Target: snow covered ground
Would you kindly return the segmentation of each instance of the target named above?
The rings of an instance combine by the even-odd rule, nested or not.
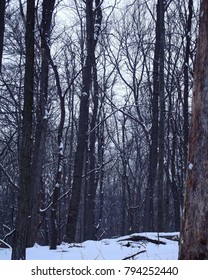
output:
[[[178,256],[178,241],[177,241],[179,233],[175,232],[173,233],[161,233],[159,240],[162,244],[157,244],[158,238],[156,233],[146,233],[134,234],[113,239],[105,239],[98,241],[87,241],[77,244],[60,244],[56,250],[49,250],[49,246],[40,246],[37,244],[32,248],[27,248],[27,260],[120,260],[124,259],[143,260],[177,260]],[[11,260],[11,249],[0,248],[0,260]]]

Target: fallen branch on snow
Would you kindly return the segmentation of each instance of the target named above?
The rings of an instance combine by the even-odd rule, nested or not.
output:
[[[134,235],[132,236],[131,236],[128,238],[124,239],[120,239],[119,242],[124,241],[131,241],[136,242],[141,241],[145,241],[156,244],[160,245],[159,244],[165,245],[167,244],[163,241],[158,240],[149,238],[144,236]]]
[[[147,252],[144,250],[139,252],[124,258],[121,260],[128,260],[132,259],[133,260],[136,255],[137,257],[137,255]]]

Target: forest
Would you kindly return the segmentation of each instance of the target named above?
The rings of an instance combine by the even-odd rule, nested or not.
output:
[[[42,245],[50,245],[51,250],[56,249],[61,242],[80,242],[120,236],[137,232],[180,232],[187,168],[192,171],[193,163],[188,160],[188,146],[192,104],[195,64],[200,15],[200,0],[128,0],[75,0],[71,1],[61,0],[2,0],[0,10],[0,55],[1,59],[0,90],[0,246],[14,246],[12,259],[25,259],[25,247],[31,247],[36,243]]]

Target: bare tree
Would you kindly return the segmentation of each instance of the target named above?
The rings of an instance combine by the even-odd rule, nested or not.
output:
[[[164,63],[163,59],[161,58],[162,50],[164,50],[163,41],[162,36],[163,38],[164,24],[164,3],[162,0],[158,0],[156,8],[157,9],[156,26],[155,30],[156,36],[153,65],[153,86],[151,102],[152,102],[152,115],[151,138],[150,150],[149,161],[149,170],[147,187],[146,194],[145,205],[144,228],[146,230],[153,230],[154,226],[154,211],[153,204],[154,190],[157,185],[157,181],[158,151],[158,147],[160,141],[160,146],[161,149],[163,144],[161,137],[162,137],[159,133],[159,118],[161,120],[160,125],[163,130],[163,120],[160,118],[164,112],[159,111],[159,100],[162,106],[161,110],[164,109],[164,100],[161,99],[161,95],[160,88],[162,79],[161,80],[162,67],[163,69],[162,63]],[[162,90],[164,96],[164,87]],[[164,153],[163,149],[161,152]],[[162,130],[160,132],[162,135]],[[160,140],[159,142],[159,136],[160,136]],[[162,168],[161,170],[163,175]]]
[[[66,241],[101,238],[144,230],[157,229],[157,217],[164,230],[178,230],[180,225],[180,209],[182,203],[185,174],[184,170],[187,145],[188,119],[190,115],[190,95],[192,90],[193,64],[195,57],[196,23],[198,17],[195,2],[192,7],[192,0],[162,1],[134,1],[130,4],[120,6],[120,1],[115,0],[114,6],[107,5],[103,0],[71,1],[68,7],[63,1],[57,1],[60,8],[53,11],[55,0],[51,1],[36,1],[35,50],[33,124],[33,142],[29,198],[27,240],[27,247],[33,246],[34,242],[50,245],[53,250],[66,233]],[[0,213],[2,224],[0,228],[0,238],[6,241],[13,246],[11,239],[17,214],[17,200],[19,189],[20,145],[22,138],[22,112],[24,92],[24,76],[26,52],[24,36],[25,27],[27,22],[25,14],[26,2],[19,1],[20,9],[13,5],[6,9],[5,22],[3,71],[0,76],[0,194]],[[60,19],[53,13],[71,12],[71,7],[76,8],[76,13],[70,13],[70,21]],[[101,18],[100,9],[102,3],[102,36],[97,44]]]
[[[2,62],[3,46],[4,37],[5,23],[5,8],[6,0],[1,0],[0,3],[0,73],[1,71]]]
[[[207,116],[208,106],[208,96],[207,92],[208,82],[208,13],[208,2],[205,0],[201,1],[200,16],[200,22],[196,61],[194,81],[194,88],[192,106],[192,115],[189,140],[188,165],[185,197],[183,218],[182,222],[180,244],[179,259],[193,259],[197,260],[208,259],[208,211],[207,207],[208,195],[208,170],[207,165],[208,154],[207,150],[208,140],[208,120]]]
[[[56,173],[55,184],[55,186],[53,190],[53,199],[51,207],[51,232],[50,249],[56,249],[58,238],[58,232],[57,215],[58,211],[57,211],[59,195],[60,195],[60,188],[62,181],[63,172],[64,160],[64,150],[63,135],[64,131],[65,115],[65,94],[62,93],[61,85],[58,72],[56,67],[52,62],[52,65],[54,72],[56,82],[57,90],[60,101],[60,109],[61,113],[60,116],[60,120],[58,130],[58,146],[59,150],[58,159],[58,165]]]
[[[85,209],[84,214],[85,218],[84,225],[85,228],[84,233],[84,238],[89,240],[93,240],[96,239],[95,234],[95,226],[96,228],[95,219],[95,202],[97,186],[96,173],[96,150],[97,130],[95,129],[97,122],[98,118],[99,102],[99,87],[97,78],[97,74],[96,61],[94,61],[93,72],[93,95],[92,99],[93,101],[93,109],[92,116],[90,124],[89,143],[89,177],[88,184],[86,184],[85,195]]]
[[[33,98],[34,76],[34,37],[35,15],[35,0],[28,0],[27,3],[26,35],[25,41],[26,43],[26,58],[25,67],[24,90],[24,105],[23,110],[22,137],[21,145],[20,160],[20,170],[19,189],[19,193],[18,210],[15,227],[14,242],[12,253],[12,259],[18,260],[20,259],[24,260],[26,257],[26,248],[27,228],[29,209],[29,203],[28,205],[29,197],[29,193],[31,181],[31,170],[32,148],[32,139],[33,107]]]
[[[86,25],[87,53],[84,67],[82,76],[83,82],[82,91],[80,99],[80,109],[79,122],[78,133],[77,146],[75,154],[74,169],[72,191],[69,207],[66,229],[65,240],[69,242],[74,242],[76,235],[77,220],[78,216],[80,199],[82,180],[83,170],[84,158],[86,147],[87,136],[89,121],[89,103],[90,89],[92,81],[92,70],[94,62],[95,49],[100,31],[101,27],[102,13],[101,8],[101,4],[100,0],[87,0],[86,3]]]
[[[184,68],[184,99],[183,108],[184,122],[183,126],[184,132],[184,159],[185,165],[187,162],[188,142],[189,124],[189,86],[190,88],[189,79],[189,62],[191,54],[191,33],[192,27],[193,7],[193,0],[189,0],[188,5],[188,15],[187,24],[185,28],[186,47],[185,49]]]
[[[36,118],[37,120],[35,130],[35,139],[33,157],[32,170],[31,185],[29,206],[30,210],[30,218],[28,222],[28,231],[27,246],[30,247],[34,245],[40,225],[39,217],[38,216],[40,203],[41,179],[42,174],[43,162],[45,151],[45,145],[49,110],[47,102],[48,98],[49,74],[50,48],[50,39],[52,16],[55,4],[55,0],[52,1],[43,1],[42,17],[40,29],[40,35],[41,43],[40,47],[41,51],[41,57],[40,82],[40,92],[36,97],[37,103]]]

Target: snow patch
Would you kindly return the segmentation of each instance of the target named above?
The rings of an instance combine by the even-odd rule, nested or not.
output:
[[[47,109],[45,109],[45,114],[43,118],[43,119],[47,120],[49,117],[49,110]]]
[[[62,157],[63,156],[63,152],[64,146],[62,140],[59,146],[59,153]]]
[[[193,169],[193,163],[189,163],[188,165],[188,169],[191,170]]]
[[[74,244],[64,243],[58,246],[56,250],[50,250],[48,246],[41,246],[36,244],[31,248],[27,248],[27,260],[119,260],[133,258],[135,260],[178,260],[178,242],[172,238],[179,235],[179,233],[160,233],[160,241],[162,241],[166,244],[156,244],[146,241],[147,242],[139,241],[134,241],[134,236],[145,236],[156,241],[157,237],[157,233],[153,232],[154,233],[142,233],[125,236],[119,238],[105,239],[99,241],[95,241],[89,240],[78,244]],[[11,255],[12,251],[11,248],[0,248],[0,260],[7,260],[11,259]]]

